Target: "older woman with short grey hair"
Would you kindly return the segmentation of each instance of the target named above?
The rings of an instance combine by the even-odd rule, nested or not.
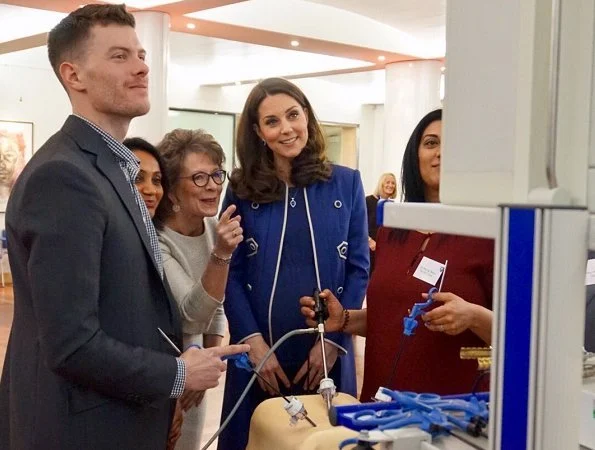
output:
[[[236,206],[230,206],[216,219],[220,197],[226,177],[223,149],[211,135],[201,130],[190,130],[176,129],[166,135],[158,147],[164,166],[164,171],[169,182],[168,194],[164,197],[157,210],[155,219],[159,232],[159,239],[163,255],[164,269],[183,320],[184,348],[193,345],[211,347],[220,345],[226,326],[223,304],[231,254],[244,238],[239,216],[231,218]],[[175,448],[185,450],[198,448],[200,444],[206,408],[202,393],[186,392],[180,400],[184,418],[180,437]]]

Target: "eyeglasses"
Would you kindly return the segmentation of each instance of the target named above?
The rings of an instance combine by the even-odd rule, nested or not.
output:
[[[192,175],[188,176],[180,177],[178,178],[190,178],[197,187],[203,187],[207,185],[209,181],[209,178],[212,178],[215,184],[221,185],[225,182],[227,174],[226,170],[219,170],[214,171],[210,174],[203,172],[197,172]]]

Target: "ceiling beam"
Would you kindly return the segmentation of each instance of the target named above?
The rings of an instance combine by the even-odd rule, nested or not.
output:
[[[421,59],[413,56],[367,48],[346,44],[316,39],[236,25],[232,25],[201,19],[194,19],[181,16],[171,16],[171,30],[179,32],[254,44],[292,50],[367,61],[376,64],[377,69],[383,68],[386,63],[415,60]],[[297,48],[290,45],[290,40],[298,40],[300,44]],[[188,29],[187,24],[191,22],[195,25],[195,29]],[[385,57],[384,61],[377,60],[380,53]]]
[[[29,36],[5,42],[0,43],[0,54],[4,54],[14,52],[25,50],[32,48],[43,46],[47,44],[48,32],[38,34]]]

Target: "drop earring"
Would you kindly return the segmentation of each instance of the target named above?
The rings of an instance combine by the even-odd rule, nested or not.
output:
[[[178,204],[174,204],[172,207],[173,212],[176,213],[180,211],[180,206]]]

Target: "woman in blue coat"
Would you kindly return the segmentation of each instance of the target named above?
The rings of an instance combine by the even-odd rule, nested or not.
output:
[[[250,92],[239,122],[236,151],[241,166],[233,172],[223,207],[235,204],[242,221],[244,240],[233,254],[226,293],[226,310],[232,343],[251,344],[250,359],[257,366],[272,345],[289,331],[305,327],[299,308],[299,297],[312,294],[315,288],[332,290],[346,308],[361,308],[368,280],[369,257],[365,197],[358,171],[330,164],[326,158],[324,136],[309,101],[297,86],[284,79],[272,78],[261,82]],[[315,392],[323,375],[322,352],[312,334],[292,338],[283,344],[262,368],[261,373],[270,384],[284,393],[301,394]],[[339,391],[356,395],[355,368],[351,338],[339,333],[326,335],[325,352],[330,373]],[[219,450],[243,450],[247,444],[250,418],[257,405],[276,393],[259,379],[219,439]],[[251,374],[228,363],[222,419],[226,418],[247,384]]]

